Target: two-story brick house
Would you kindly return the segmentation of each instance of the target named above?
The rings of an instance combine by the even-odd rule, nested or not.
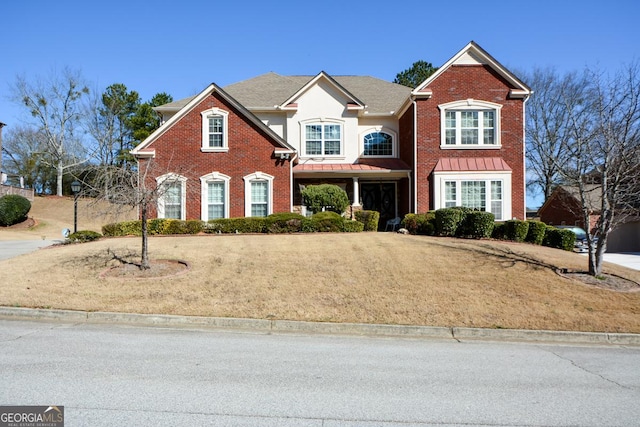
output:
[[[467,206],[493,212],[499,220],[525,217],[524,104],[531,91],[528,87],[472,41],[441,67],[431,77],[414,89],[366,76],[332,76],[324,71],[315,76],[285,76],[269,73],[222,88],[212,84],[198,95],[155,108],[163,117],[164,124],[133,151],[143,172],[149,164],[155,165],[147,184],[167,186],[158,205],[156,216],[207,220],[220,217],[257,216],[290,211],[305,212],[300,193],[304,186],[319,183],[332,183],[345,188],[352,202],[352,209],[370,209],[381,211],[381,222],[411,212],[420,212],[450,206]]]

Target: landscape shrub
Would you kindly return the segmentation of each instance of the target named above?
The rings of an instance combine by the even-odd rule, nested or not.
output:
[[[514,219],[512,220],[507,220],[505,223],[505,238],[512,241],[519,242],[524,242],[527,236],[529,228],[529,222],[520,220]]]
[[[491,237],[495,221],[495,217],[491,212],[479,211],[474,210],[467,213],[459,227],[458,234],[465,237],[480,239],[481,238],[487,238]]]
[[[265,220],[265,231],[268,233],[291,233],[300,232],[302,229],[302,222],[305,218],[304,216],[296,213],[284,212],[286,213],[277,213],[269,215]]]
[[[495,222],[491,236],[491,237],[495,239],[504,240],[506,235],[506,224],[503,222]]]
[[[310,217],[314,231],[319,232],[340,232],[344,231],[344,226],[345,220],[342,216],[335,212],[330,211],[320,212],[315,214]]]
[[[343,213],[350,204],[347,193],[341,188],[339,186],[331,184],[321,184],[319,185],[312,185],[306,186],[302,192],[303,203],[314,213],[318,213],[324,210],[335,212],[339,214]]]
[[[210,220],[207,223],[204,229],[205,233],[265,233],[265,228],[266,218],[262,217],[240,217],[236,218],[226,218]]]
[[[436,227],[435,224],[435,211],[431,211],[421,214],[406,214],[400,225],[404,228],[411,234],[426,235],[434,235]]]
[[[345,219],[343,224],[344,228],[344,232],[363,232],[364,230],[365,225],[361,222],[356,220],[349,220]]]
[[[538,221],[528,221],[529,225],[528,232],[525,241],[536,245],[541,245],[544,239],[545,234],[547,227],[545,223]]]
[[[141,220],[133,220],[131,221],[126,221],[117,223],[107,224],[102,227],[102,235],[111,237],[128,236],[132,235],[135,236],[140,236],[142,233]]]
[[[574,247],[576,236],[571,230],[567,229],[559,229],[551,226],[547,226],[545,234],[543,241],[543,245],[548,247],[566,250],[567,251],[572,251]]]
[[[451,237],[456,236],[457,231],[460,224],[463,220],[465,216],[465,211],[458,208],[442,208],[435,211],[435,216],[436,234],[442,236],[449,236]]]
[[[18,195],[6,195],[0,198],[0,226],[10,226],[27,220],[27,215],[31,208],[31,203],[25,197]]]
[[[186,221],[174,219],[155,218],[147,221],[147,231],[148,235],[194,234],[197,234],[203,230],[203,225],[202,221],[196,220],[188,220]],[[132,221],[126,221],[118,223],[107,224],[102,227],[102,234],[105,236],[115,237],[120,236],[141,236],[142,232],[142,223],[139,219]]]
[[[88,230],[82,230],[71,234],[67,237],[69,241],[75,243],[81,243],[93,241],[100,239],[102,236],[101,234],[94,231]]]
[[[186,220],[184,223],[184,234],[197,234],[203,231],[203,222],[200,220]]]
[[[356,220],[357,221],[363,224],[363,231],[377,231],[378,229],[380,214],[378,211],[366,210],[359,210],[361,211],[356,211],[354,215]]]

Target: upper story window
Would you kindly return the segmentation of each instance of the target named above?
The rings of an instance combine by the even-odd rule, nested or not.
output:
[[[500,148],[500,110],[502,105],[484,101],[470,99],[462,101],[457,101],[445,104],[439,105],[441,112],[441,148]]]
[[[308,123],[304,124],[304,156],[339,156],[343,154],[342,145],[342,124],[338,123]]]
[[[394,151],[393,136],[385,132],[378,131],[369,133],[364,136],[364,147],[363,154],[364,156],[379,157],[390,157],[394,156]]]
[[[202,112],[202,144],[201,151],[206,152],[211,152],[228,151],[228,112],[216,108],[212,108]]]

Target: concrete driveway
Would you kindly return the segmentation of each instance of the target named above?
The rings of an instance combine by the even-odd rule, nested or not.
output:
[[[38,249],[62,242],[62,240],[9,240],[7,241],[0,241],[0,260],[8,259],[23,254],[32,252]]]
[[[640,252],[632,252],[628,253],[604,253],[604,261],[613,263],[637,270],[640,270]]]

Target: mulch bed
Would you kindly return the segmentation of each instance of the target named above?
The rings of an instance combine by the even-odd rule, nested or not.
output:
[[[185,273],[191,268],[186,261],[176,260],[151,260],[149,269],[141,269],[138,264],[132,263],[125,263],[108,269],[101,273],[101,277],[128,279],[142,279],[168,277]]]

